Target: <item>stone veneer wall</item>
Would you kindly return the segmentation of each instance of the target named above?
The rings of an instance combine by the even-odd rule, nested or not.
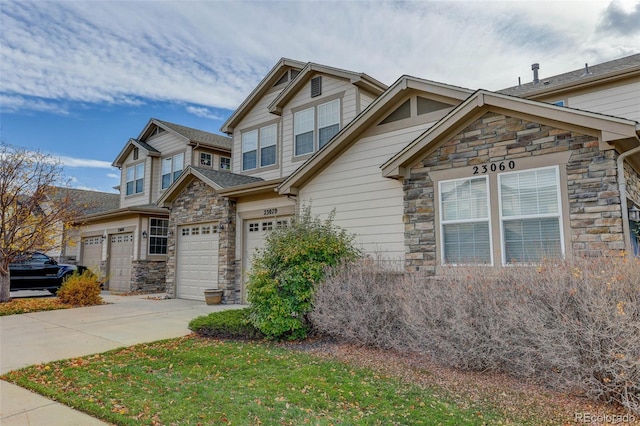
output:
[[[136,260],[138,261],[132,261],[132,272],[131,291],[141,292],[146,293],[161,292],[165,291],[166,281],[166,261]]]
[[[595,254],[610,250],[624,249],[619,191],[616,168],[617,153],[613,150],[600,151],[597,138],[494,113],[488,113],[441,145],[410,170],[410,177],[404,180],[405,264],[407,272],[435,274],[437,262],[436,253],[434,184],[427,172],[547,154],[570,151],[571,155],[567,167],[567,180],[570,211],[562,213],[570,215],[570,229],[564,231],[569,233],[571,244],[566,250],[575,254]]]
[[[638,205],[640,205],[640,174],[627,163],[625,161],[624,168],[626,181],[627,197],[633,201]]]
[[[223,290],[223,303],[237,303],[240,290],[235,287],[235,225],[236,207],[234,201],[219,196],[215,190],[205,183],[197,179],[193,179],[173,202],[170,209],[169,228],[172,233],[168,238],[167,259],[166,287],[169,295],[176,298],[176,232],[177,226],[197,222],[220,221],[225,228],[219,231],[218,287]]]

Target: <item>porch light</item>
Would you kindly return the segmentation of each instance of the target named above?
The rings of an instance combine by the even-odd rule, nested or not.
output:
[[[146,231],[143,231],[142,233],[142,237],[146,239],[148,235]]]
[[[629,220],[632,221],[636,222],[640,221],[640,209],[634,204],[629,211]]]

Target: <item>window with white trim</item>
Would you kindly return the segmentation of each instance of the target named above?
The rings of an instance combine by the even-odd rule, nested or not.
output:
[[[200,153],[200,165],[202,166],[211,167],[212,165],[212,154],[208,153]]]
[[[546,258],[563,258],[565,250],[562,223],[560,174],[558,165],[525,170],[497,173],[495,179],[489,179],[489,175],[443,181],[439,182],[439,223],[442,264],[468,264],[472,263],[493,264],[493,252],[492,229],[496,229],[495,238],[500,240],[496,252],[504,265],[526,262],[538,262]],[[490,201],[491,193],[496,194],[497,211],[492,214]]]
[[[229,157],[222,157],[221,155],[220,160],[220,165],[219,169],[222,170],[230,170],[231,168],[231,158]]]
[[[131,195],[143,193],[144,189],[144,163],[139,163],[139,164],[132,166],[126,168],[126,195]]]
[[[242,170],[249,170],[257,168],[257,156],[258,134],[258,130],[251,130],[253,131],[246,132],[242,134]]]
[[[258,167],[268,167],[276,164],[277,160],[277,124],[272,124],[257,129],[246,132],[242,134],[243,164],[243,170],[250,170]]]
[[[518,262],[537,262],[546,257],[550,258],[563,256],[564,251],[561,224],[561,209],[559,179],[559,171],[557,166],[517,172],[504,173],[499,175],[501,235],[503,242],[502,252],[503,264]]]
[[[180,153],[173,156],[162,159],[162,189],[166,189],[179,177],[182,172],[184,165],[184,153]]]
[[[276,156],[277,134],[277,125],[273,124],[260,129],[260,166],[264,167],[276,164]]]
[[[491,264],[490,215],[488,200],[488,180],[486,176],[440,182],[439,192],[440,196],[440,215],[442,250],[443,264],[461,264],[476,263]]]
[[[334,99],[334,100],[294,113],[294,156],[309,154],[322,148],[340,131],[340,99]]]
[[[166,219],[151,218],[149,226],[149,254],[159,254],[163,255],[167,253],[168,229],[169,225],[169,221]]]

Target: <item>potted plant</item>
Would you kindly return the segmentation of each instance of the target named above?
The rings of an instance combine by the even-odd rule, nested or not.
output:
[[[204,291],[205,297],[205,301],[207,305],[214,305],[219,304],[222,302],[223,290],[219,289],[205,289]]]

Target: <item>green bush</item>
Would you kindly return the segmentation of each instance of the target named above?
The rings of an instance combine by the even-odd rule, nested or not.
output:
[[[100,295],[101,291],[100,287],[101,283],[96,275],[89,270],[87,270],[81,274],[75,273],[67,278],[61,287],[57,292],[57,296],[61,302],[75,306],[89,306],[102,304],[103,301]]]
[[[189,329],[200,335],[209,337],[224,338],[259,339],[263,337],[262,333],[253,326],[249,320],[249,307],[243,309],[229,310],[212,313],[208,315],[197,317],[189,323]]]
[[[312,308],[312,302],[316,284],[322,281],[327,268],[357,257],[359,253],[353,245],[353,237],[332,224],[333,213],[324,221],[311,215],[311,209],[307,206],[302,209],[289,226],[274,230],[267,236],[264,249],[255,256],[248,280],[248,300],[251,305],[250,319],[253,325],[270,339],[304,339],[309,331],[310,323],[307,317]]]

